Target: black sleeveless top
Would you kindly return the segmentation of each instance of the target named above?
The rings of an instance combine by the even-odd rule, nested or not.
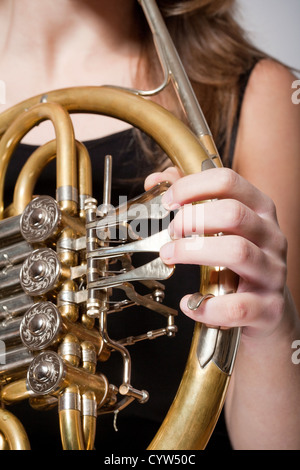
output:
[[[113,426],[114,414],[109,414],[98,417],[95,450],[130,450],[145,449],[157,431],[175,395],[182,376],[189,350],[195,323],[179,311],[176,321],[178,332],[174,338],[161,337],[151,341],[143,341],[128,347],[132,360],[132,384],[135,388],[148,390],[150,397],[149,401],[143,405],[135,402],[118,414],[117,423],[118,433]],[[137,144],[133,130],[129,129],[113,135],[84,143],[90,154],[93,166],[93,197],[102,203],[103,173],[103,162],[105,154],[111,154],[113,159],[112,205],[118,205],[119,196],[125,196],[129,199],[143,192],[143,178],[153,171],[151,163],[144,160]],[[61,449],[57,408],[49,411],[34,411],[26,401],[9,407],[21,420],[28,434],[33,450],[38,450],[49,447],[49,442],[52,449]],[[166,325],[164,317],[139,307],[134,307],[109,316],[108,328],[110,337],[117,340],[128,336],[140,334]],[[198,266],[186,266],[178,265],[175,270],[175,274],[165,282],[166,287],[165,304],[178,310],[179,301],[185,294],[198,292],[200,275]],[[22,166],[35,147],[21,144],[9,166],[5,189],[6,205],[11,201],[15,182]],[[53,161],[44,170],[35,189],[36,194],[47,194],[55,196],[55,162]],[[120,385],[122,378],[122,359],[118,353],[114,353],[109,361],[99,368],[113,384]],[[223,414],[206,449],[231,449],[227,434]],[[230,162],[232,162],[236,129],[232,142]]]

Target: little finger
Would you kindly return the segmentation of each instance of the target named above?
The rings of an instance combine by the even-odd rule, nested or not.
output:
[[[280,295],[269,295],[265,293],[246,292],[224,295],[210,298],[201,303],[200,307],[196,310],[192,310],[188,308],[188,302],[190,295],[183,297],[180,304],[181,311],[192,319],[199,322],[212,326],[227,327],[243,327],[243,333],[248,336],[265,336],[271,334],[279,324],[283,314],[283,297]]]

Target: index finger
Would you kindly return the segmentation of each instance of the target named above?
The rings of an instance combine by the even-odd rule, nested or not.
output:
[[[245,179],[232,170],[227,168],[216,168],[207,170],[203,172],[186,176],[175,181],[162,197],[163,204],[170,210],[174,207],[182,206],[189,203],[212,199],[221,199],[228,198],[238,200],[253,210],[260,215],[269,214],[274,216],[276,212],[274,203],[269,197],[261,192]]]

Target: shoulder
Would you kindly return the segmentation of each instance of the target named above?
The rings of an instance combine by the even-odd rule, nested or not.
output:
[[[237,159],[244,158],[245,152],[249,153],[250,150],[260,153],[258,145],[262,151],[268,148],[269,152],[273,151],[275,146],[279,144],[280,139],[282,144],[286,137],[293,135],[293,139],[298,139],[300,122],[300,104],[296,106],[293,97],[295,90],[295,84],[297,80],[294,74],[286,67],[275,61],[268,59],[264,59],[257,63],[251,74],[246,88],[242,105],[237,141],[236,155]]]
[[[266,191],[274,200],[277,196],[276,191],[290,183],[291,179],[298,175],[300,170],[300,104],[293,103],[293,94],[296,90],[292,87],[296,78],[287,67],[269,59],[260,61],[253,70],[249,79],[242,105],[233,163],[233,169],[257,186]]]
[[[243,106],[245,110],[259,107],[261,110],[270,111],[277,109],[282,106],[291,107],[292,103],[293,85],[296,80],[296,78],[290,70],[282,64],[270,59],[264,59],[257,63],[252,72],[249,79],[248,85],[245,92]]]
[[[289,82],[295,79],[295,77],[288,67],[272,59],[267,58],[259,61],[253,69],[249,82],[249,85],[256,87],[264,86],[264,84],[272,82],[271,85],[282,84],[283,79],[285,84],[291,83]]]
[[[257,114],[255,118],[273,116],[273,119],[280,112],[290,113],[297,112],[292,99],[296,78],[294,74],[285,66],[271,59],[264,59],[256,64],[250,76],[243,100],[242,109],[243,114],[242,118],[246,119],[248,115],[253,119],[253,113]]]

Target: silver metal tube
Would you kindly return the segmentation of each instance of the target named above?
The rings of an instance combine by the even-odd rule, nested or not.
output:
[[[9,344],[16,344],[20,343],[21,345],[20,330],[20,322],[21,324],[22,317],[17,317],[8,321],[4,321],[0,323],[0,341],[4,342],[6,346]]]
[[[22,241],[5,247],[0,250],[0,269],[3,268],[20,263],[34,250],[31,245],[25,241]]]
[[[19,374],[21,371],[26,370],[28,366],[31,362],[33,358],[33,354],[24,346],[16,347],[8,348],[5,352],[4,357],[4,361],[2,357],[0,368],[0,381],[11,380],[12,376]]]
[[[2,269],[0,272],[0,298],[3,298],[3,296],[21,289],[20,278],[19,278],[22,265],[23,264],[19,264],[11,267]]]
[[[16,215],[18,216],[10,217],[0,221],[0,247],[11,244],[17,239],[21,239],[20,224],[20,215]]]
[[[2,321],[22,314],[29,309],[29,308],[33,303],[33,298],[29,296],[22,292],[20,293],[0,299],[0,321]]]
[[[171,38],[168,30],[155,0],[138,0],[143,10],[153,35],[154,35],[156,42],[160,44],[160,48],[156,51],[159,53],[162,48],[164,56],[161,60],[166,61],[172,80],[180,102],[190,124],[192,131],[199,137],[205,135],[211,135],[211,133],[206,120],[194,92],[183,66],[180,58]]]
[[[105,159],[104,168],[104,178],[103,199],[103,203],[105,214],[107,211],[108,207],[111,203],[111,191],[112,171],[112,156],[110,155],[106,155]]]

